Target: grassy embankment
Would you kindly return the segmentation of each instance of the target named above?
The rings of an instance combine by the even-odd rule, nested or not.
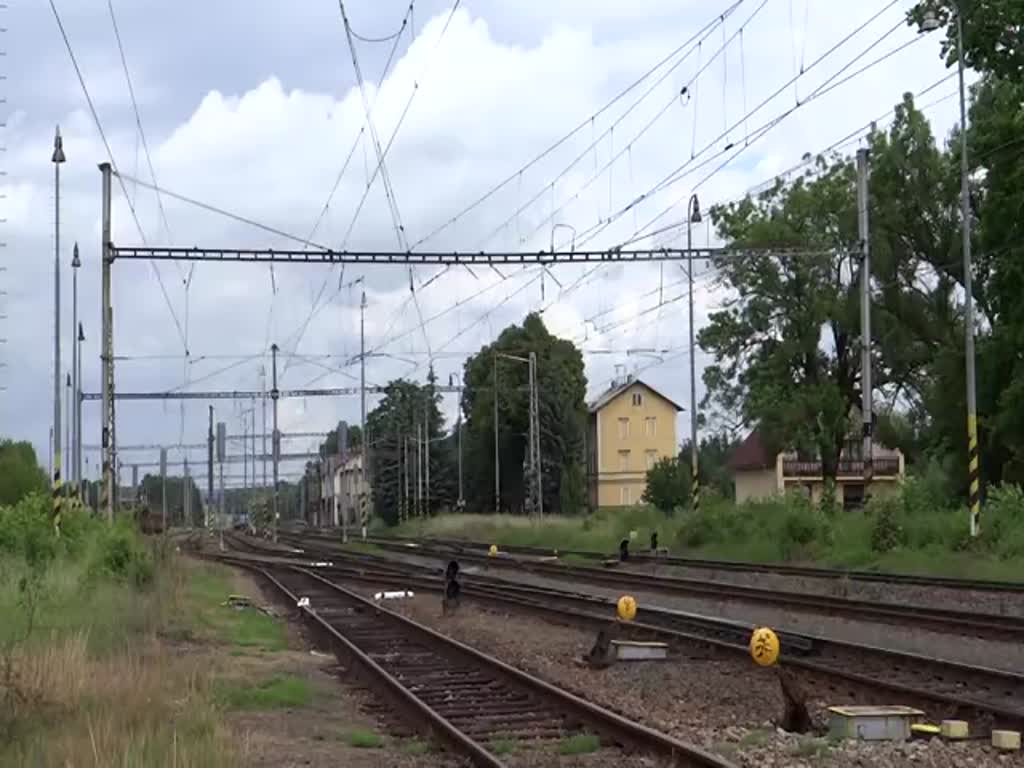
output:
[[[184,560],[167,541],[144,542],[125,522],[110,527],[81,515],[67,516],[58,540],[48,520],[49,499],[41,495],[0,510],[0,708],[0,766],[229,766],[239,763],[239,752],[226,721],[232,709],[299,705],[311,696],[305,681],[279,677],[264,681],[232,677],[234,655],[279,650],[287,645],[283,625],[258,611],[234,611],[221,605],[233,586],[227,569]]]
[[[462,538],[499,544],[615,552],[621,539],[636,531],[633,549],[646,549],[652,531],[658,531],[660,544],[678,555],[766,562],[791,562],[977,578],[1024,580],[1024,494],[1018,487],[991,488],[982,516],[982,535],[975,541],[969,540],[967,511],[920,481],[909,480],[898,498],[874,501],[863,512],[822,511],[795,497],[739,505],[722,499],[706,498],[698,515],[683,510],[670,517],[651,507],[608,508],[589,516],[573,517],[546,516],[541,522],[515,516],[477,515],[448,515],[426,520],[415,520],[392,530],[398,535]]]

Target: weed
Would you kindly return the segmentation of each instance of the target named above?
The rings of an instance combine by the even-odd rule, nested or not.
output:
[[[754,747],[764,745],[769,739],[773,732],[770,730],[761,728],[747,732],[739,741],[739,745],[745,747]]]
[[[559,746],[559,752],[563,755],[575,755],[592,753],[600,749],[600,740],[597,735],[586,733],[580,733],[562,740]]]
[[[814,737],[802,737],[796,745],[789,749],[790,754],[796,757],[809,758],[817,758],[821,757],[829,751],[831,746],[827,739]]]
[[[383,738],[374,731],[366,729],[354,729],[344,733],[344,741],[350,746],[355,748],[374,749],[383,746]]]
[[[514,753],[519,747],[518,742],[512,739],[502,738],[504,739],[497,739],[490,744],[490,751],[496,755],[506,755]]]
[[[405,743],[402,747],[403,752],[410,755],[424,755],[430,753],[433,749],[431,742],[414,739]]]
[[[249,710],[302,707],[308,704],[312,698],[312,690],[308,681],[294,676],[277,676],[253,685],[221,681],[215,688],[217,700],[227,709],[240,710]]]

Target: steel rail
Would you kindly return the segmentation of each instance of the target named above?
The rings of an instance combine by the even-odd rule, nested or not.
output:
[[[385,608],[309,569],[275,562],[269,568],[286,569],[314,580],[350,603],[354,603],[403,629],[405,633],[442,650],[445,655],[461,657],[520,688],[528,689],[542,699],[555,703],[559,712],[572,713],[574,719],[613,739],[618,744],[634,747],[666,757],[675,765],[705,768],[734,768],[732,763],[708,752],[642,725],[579,697],[415,621]],[[355,659],[408,708],[415,710],[453,749],[467,755],[478,765],[487,768],[504,768],[504,764],[481,744],[462,732],[378,664],[355,643],[333,626],[313,607],[303,609],[304,615],[344,648],[346,654]],[[268,568],[255,568],[295,606],[300,598],[269,572]],[[253,562],[227,557],[218,559],[253,569]]]
[[[647,589],[661,592],[778,606],[822,614],[930,629],[941,632],[990,639],[1007,639],[1019,641],[1024,635],[1024,617],[1020,616],[913,605],[906,605],[744,585],[705,579],[658,576],[636,571],[620,571],[546,561],[517,558],[505,554],[495,557],[462,550],[457,552],[461,558],[475,562],[487,562],[491,567],[513,568],[580,582],[635,589]],[[446,557],[452,553],[441,551],[441,545],[408,543],[404,544],[375,540],[376,546],[410,555],[419,554],[426,557]]]
[[[1024,690],[1024,675],[904,652],[824,638],[783,633],[781,662],[785,665],[832,682],[839,680],[873,691],[882,690],[899,695],[909,703],[918,704],[925,702],[941,705],[943,713],[977,712],[978,718],[1018,727],[1024,724],[1024,706],[1000,703],[1000,697],[1011,700]],[[597,627],[606,626],[613,621],[612,603],[589,596],[509,583],[473,584],[481,575],[471,574],[462,587],[465,597],[487,603],[499,603],[554,619]],[[749,652],[745,639],[726,639],[709,628],[714,620],[708,619],[706,628],[695,631],[682,630],[664,623],[675,618],[674,612],[640,608],[637,621],[622,625],[627,634],[658,638],[675,644],[684,643],[746,657]],[[316,567],[318,572],[363,582],[441,592],[442,580],[417,568],[415,574],[379,567],[375,562],[370,569],[360,564],[366,555],[353,556],[357,566],[344,566],[332,561],[320,561]],[[910,670],[912,678],[929,680],[939,690],[900,680]],[[972,686],[990,692],[992,698],[986,699],[962,692]],[[877,671],[874,676],[862,670],[874,661]],[[349,559],[350,554],[331,553],[336,560]],[[725,622],[727,631],[734,629],[735,622]],[[599,606],[609,609],[604,614],[596,610]],[[811,648],[801,645],[800,640],[811,643]]]
[[[654,555],[641,551],[630,554],[631,560],[652,565],[669,565],[687,568],[759,573],[775,573],[780,575],[905,585],[948,588],[963,590],[1014,593],[1024,593],[1024,582],[937,576],[892,572],[796,565],[783,563],[766,563],[666,555]],[[618,555],[585,550],[544,548],[522,545],[503,545],[502,550],[516,554],[547,556],[555,552],[592,560],[604,560]],[[421,541],[456,547],[486,551],[490,545],[477,541],[428,537],[423,539],[388,537],[370,537],[375,541]]]

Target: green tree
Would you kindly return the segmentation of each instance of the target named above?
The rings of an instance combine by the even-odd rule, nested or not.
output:
[[[528,369],[526,364],[501,356],[506,354],[526,359],[532,351],[536,354],[539,398],[544,510],[571,513],[581,508],[581,500],[585,498],[583,466],[583,443],[586,420],[584,363],[580,351],[570,342],[551,335],[538,314],[529,314],[521,326],[513,325],[504,329],[495,342],[482,348],[465,362],[461,408],[466,419],[464,441],[467,494],[471,506],[477,509],[492,509],[494,501],[494,399],[497,394],[502,506],[505,510],[517,512],[525,508],[526,494],[524,469],[528,452],[529,414]],[[494,389],[495,365],[497,369],[497,393]],[[563,502],[574,505],[573,509],[563,509]]]
[[[734,498],[735,493],[732,472],[729,466],[729,459],[738,442],[723,433],[709,435],[700,439],[699,470],[702,488],[706,490],[712,489],[723,498]],[[679,456],[679,462],[691,475],[691,444],[688,439],[682,444]]]
[[[716,362],[705,370],[706,399],[741,415],[746,423],[757,423],[768,443],[812,449],[820,456],[825,477],[835,479],[840,452],[847,433],[849,412],[859,399],[858,320],[856,281],[859,272],[853,166],[846,160],[819,158],[815,168],[788,185],[780,181],[757,198],[713,208],[711,215],[720,235],[731,245],[760,249],[738,258],[726,256],[716,259],[715,268],[736,297],[723,309],[711,314],[709,324],[699,334],[700,347],[713,353]]]
[[[204,518],[203,513],[202,494],[194,479],[190,477],[189,484],[192,497],[191,501],[192,521],[184,521],[185,480],[183,476],[174,476],[168,475],[166,479],[166,486],[168,517],[169,525],[201,525]],[[140,481],[141,490],[145,494],[149,508],[154,511],[158,512],[162,510],[164,483],[159,475],[146,474]]]
[[[0,506],[8,506],[16,504],[33,492],[44,492],[47,487],[46,473],[38,464],[33,446],[27,441],[16,442],[4,438],[0,443]]]
[[[672,515],[678,509],[686,507],[689,503],[691,487],[691,472],[689,460],[680,455],[673,457],[662,457],[646,474],[646,485],[642,500],[653,505],[667,515]]]
[[[329,431],[324,442],[320,444],[320,449],[321,455],[336,455],[338,451],[338,430],[336,425],[335,428]],[[362,449],[362,433],[359,425],[349,424],[347,428],[348,432],[348,447],[350,452],[356,452]]]
[[[966,65],[974,70],[989,72],[1001,78],[1020,81],[1024,75],[1024,0],[922,0],[908,12],[908,23],[920,28],[927,12],[931,11],[945,28],[946,36],[942,44],[942,53],[949,65],[956,64],[958,57],[956,13],[963,12],[963,46]]]
[[[408,471],[410,504],[406,512],[411,516],[416,484],[416,449],[417,427],[426,423],[430,443],[429,458],[430,484],[429,515],[454,503],[452,441],[444,433],[444,419],[439,408],[441,396],[436,387],[436,379],[431,369],[426,385],[421,385],[402,379],[392,381],[387,386],[382,400],[367,417],[367,432],[374,436],[369,451],[372,490],[375,513],[391,525],[398,522],[405,475]],[[408,463],[405,459],[406,442],[408,440]]]

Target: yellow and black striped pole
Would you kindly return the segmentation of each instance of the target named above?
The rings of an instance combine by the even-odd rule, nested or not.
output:
[[[53,479],[52,492],[52,521],[56,535],[60,536],[60,530],[61,518],[63,507],[63,493],[61,471],[61,461],[62,457],[60,449],[55,444],[54,457]]]
[[[977,536],[980,532],[980,468],[977,432],[977,417],[974,413],[968,415],[968,457],[969,479],[969,494],[968,498],[970,518],[970,526],[971,536]]]

